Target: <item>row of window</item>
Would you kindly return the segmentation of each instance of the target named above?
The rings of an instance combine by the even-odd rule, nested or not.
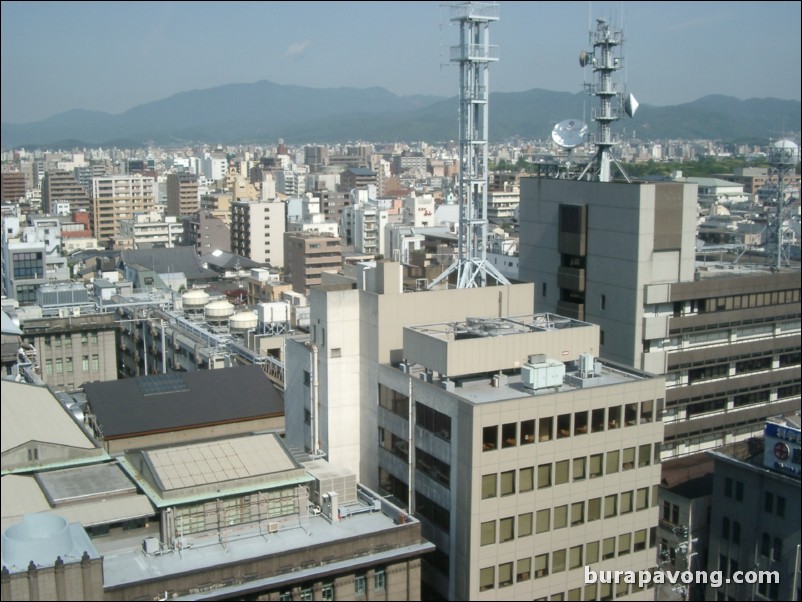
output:
[[[45,374],[48,375],[53,374],[53,369],[55,364],[55,373],[60,374],[64,372],[70,373],[74,373],[73,362],[73,358],[67,357],[62,363],[62,358],[58,358],[54,361],[49,359],[45,360]],[[99,355],[95,354],[92,357],[91,369],[95,371],[100,370],[99,361]],[[89,356],[83,356],[82,361],[82,370],[87,373],[90,369]]]
[[[620,428],[622,424],[628,427],[654,421],[655,400],[647,400],[606,408],[562,414],[557,416],[541,417],[538,422],[534,419],[489,426],[483,427],[483,451],[490,451],[505,448],[570,437]]]
[[[800,299],[800,288],[790,290],[727,296],[709,298],[699,302],[699,312],[704,313],[728,310],[744,309],[768,306],[773,306],[786,303],[797,303]]]
[[[539,579],[568,570],[580,569],[584,566],[646,550],[647,545],[652,548],[655,544],[655,528],[629,532],[595,541],[534,556],[521,558],[513,562],[508,562],[480,569],[479,584],[480,591],[511,586],[516,583]],[[584,599],[595,599],[595,595]]]
[[[616,473],[620,470],[627,471],[639,467],[649,466],[652,461],[659,463],[659,445],[644,444],[637,447],[633,446],[609,451],[605,454],[601,453],[538,465],[536,474],[534,466],[519,469],[487,474],[482,476],[482,499],[486,499],[531,491],[536,487],[541,489],[568,483],[572,476],[574,482]]]
[[[58,348],[62,346],[62,341],[65,347],[72,347],[73,340],[71,335],[59,336],[52,337],[50,336],[45,337],[44,343],[47,348],[52,346]],[[87,333],[83,331],[80,335],[80,340],[82,345],[85,345],[89,343],[94,344],[98,344],[98,334],[95,332]]]
[[[533,512],[528,512],[495,520],[482,522],[480,526],[480,545],[482,546],[511,541],[516,538],[516,523],[518,538],[530,536],[533,532],[538,534],[571,526],[575,526],[605,518],[621,516],[637,511],[646,510],[649,506],[649,488],[642,488],[623,492],[579,501]],[[656,499],[656,490],[653,494],[653,504]]]
[[[368,591],[368,579],[367,575],[361,574],[354,577],[354,593],[358,596],[366,596]],[[320,591],[320,600],[327,601],[331,601],[335,600],[335,585],[333,581],[326,581],[321,584]],[[373,591],[379,592],[384,591],[386,584],[386,574],[384,569],[379,569],[374,572],[373,579]],[[314,600],[314,587],[310,583],[301,587],[299,593],[298,600],[310,601]],[[292,591],[284,591],[279,596],[279,600],[286,601],[294,600]]]

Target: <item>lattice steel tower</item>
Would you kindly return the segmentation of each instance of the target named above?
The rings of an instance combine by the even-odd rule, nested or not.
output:
[[[487,214],[488,173],[488,137],[489,63],[498,61],[498,46],[489,45],[488,25],[499,18],[499,2],[465,2],[451,5],[451,21],[460,26],[460,45],[451,47],[450,61],[458,64],[460,69],[459,132],[459,158],[460,164],[458,194],[460,211],[457,260],[432,282],[429,288],[433,288],[456,272],[456,284],[458,288],[486,286],[488,276],[500,283],[508,286],[509,282],[486,258],[488,225]]]
[[[620,119],[622,107],[631,118],[634,114],[638,104],[633,95],[626,96],[613,81],[613,74],[623,67],[623,57],[614,55],[623,43],[623,35],[621,31],[613,29],[604,18],[598,18],[596,30],[590,32],[590,42],[593,47],[592,52],[582,51],[579,58],[580,66],[592,65],[594,81],[586,86],[588,93],[599,98],[601,106],[593,109],[591,117],[598,125],[598,132],[593,140],[597,152],[579,176],[580,181],[593,169],[596,181],[609,182],[611,178],[611,162],[615,164],[626,180],[631,181],[613,154],[612,149],[616,143],[613,139],[611,131],[611,123]]]
[[[776,211],[769,221],[771,225],[769,235],[770,245],[776,245],[775,254],[775,263],[774,267],[778,270],[784,266],[790,265],[790,249],[785,240],[785,234],[788,229],[787,220],[791,219],[791,213],[785,202],[786,193],[791,176],[794,174],[796,165],[799,160],[799,146],[791,140],[783,139],[772,144],[769,149],[769,156],[770,176],[777,178],[776,187]]]

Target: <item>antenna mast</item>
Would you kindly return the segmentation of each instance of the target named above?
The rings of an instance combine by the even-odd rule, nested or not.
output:
[[[794,171],[799,158],[799,146],[791,140],[783,139],[772,144],[769,149],[769,162],[770,168],[769,175],[777,177],[776,188],[776,212],[774,218],[775,222],[769,236],[776,245],[776,258],[774,267],[778,270],[784,265],[790,265],[789,248],[784,242],[785,221],[789,217],[785,208],[785,196],[789,177]]]
[[[505,286],[510,283],[486,258],[488,224],[487,215],[488,173],[488,137],[489,63],[499,61],[498,46],[489,44],[489,23],[499,19],[499,2],[464,2],[451,5],[451,21],[460,25],[460,45],[451,47],[451,62],[458,63],[460,70],[459,119],[459,183],[458,190],[459,204],[458,259],[430,284],[429,288],[433,288],[456,272],[456,288],[484,287],[489,276]]]
[[[613,29],[604,18],[597,18],[595,31],[591,31],[589,37],[593,50],[589,52],[583,50],[579,57],[580,67],[592,65],[594,76],[594,83],[584,85],[590,95],[599,97],[601,107],[592,109],[590,118],[598,123],[598,132],[594,139],[597,152],[582,172],[578,179],[582,180],[592,167],[597,180],[603,182],[609,182],[611,178],[611,163],[614,163],[627,182],[632,182],[623,168],[613,154],[612,149],[615,145],[611,132],[611,123],[621,118],[621,107],[632,118],[639,104],[632,93],[624,99],[624,94],[612,80],[613,74],[622,68],[623,59],[619,56],[614,56],[615,49],[623,44],[623,35],[621,31]],[[613,99],[618,101],[614,107]]]

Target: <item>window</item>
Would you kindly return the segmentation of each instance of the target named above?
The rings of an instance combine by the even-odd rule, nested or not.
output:
[[[591,425],[592,433],[603,432],[605,428],[604,408],[593,410],[591,416]]]
[[[740,544],[740,540],[741,526],[739,521],[733,521],[732,528],[732,540],[734,544]]]
[[[519,492],[523,492],[532,491],[534,488],[534,467],[527,467],[519,470]]]
[[[583,600],[596,600],[597,596],[597,584],[593,583],[584,587],[584,593]]]
[[[785,517],[786,499],[782,496],[778,495],[776,499],[776,513],[778,517],[783,518]]]
[[[636,493],[636,510],[642,510],[648,508],[648,488],[639,488]]]
[[[584,480],[586,477],[586,460],[585,456],[580,458],[575,458],[573,461],[573,480],[575,481]]]
[[[92,369],[95,370],[99,370],[100,366],[99,365],[99,355],[95,354],[93,354],[92,359]]]
[[[605,310],[606,308],[606,296],[605,294],[601,294],[600,305],[602,310]]]
[[[504,587],[512,585],[513,581],[512,576],[513,564],[512,562],[508,562],[499,565],[499,588]]]
[[[590,456],[590,465],[589,472],[590,478],[596,478],[602,476],[602,460],[603,454],[594,454]]]
[[[599,541],[593,541],[586,544],[586,561],[589,565],[595,563],[599,561]]]
[[[635,532],[634,537],[634,546],[633,551],[635,552],[642,551],[646,549],[647,536],[647,529],[643,529]]]
[[[764,492],[764,511],[769,512],[769,513],[773,512],[774,504],[774,497],[772,492]]]
[[[638,466],[640,467],[649,466],[651,461],[651,448],[650,444],[640,445],[638,452]]]
[[[518,537],[523,537],[528,536],[532,534],[532,527],[533,515],[530,511],[529,513],[518,514]]]
[[[63,366],[62,359],[58,358],[55,363],[56,369],[56,374],[62,374],[63,372]]]
[[[568,506],[566,505],[562,505],[554,508],[554,529],[563,528],[567,526]]]
[[[489,426],[483,428],[483,451],[489,451],[497,449],[498,445],[497,441],[498,439],[498,426]]]
[[[621,556],[630,553],[631,543],[631,533],[625,533],[620,535],[619,536],[618,552],[619,556]]]
[[[602,559],[604,560],[614,558],[615,554],[615,537],[610,537],[604,539],[602,543]]]
[[[507,448],[516,446],[517,428],[517,423],[507,423],[502,426],[502,448]]]
[[[408,421],[410,412],[409,397],[406,395],[396,391],[384,385],[379,384],[379,405],[383,408]],[[418,426],[426,429],[425,418],[428,414],[423,404],[418,403],[416,407],[416,417]],[[306,381],[306,372],[304,375]]]
[[[501,496],[511,495],[515,493],[515,470],[507,471],[501,473],[500,486],[500,490]]]
[[[620,453],[619,450],[614,450],[607,452],[606,458],[605,471],[606,474],[613,474],[618,472],[619,468]]]
[[[507,517],[500,520],[499,529],[499,542],[501,543],[513,540],[514,538],[514,517]]]
[[[538,466],[538,481],[537,485],[539,489],[542,488],[549,487],[551,484],[551,463],[547,464],[543,464]]]
[[[564,571],[566,564],[566,551],[567,550],[563,549],[553,551],[552,556],[552,563],[551,570],[552,574]]]
[[[736,501],[743,501],[744,487],[744,483],[740,481],[736,481],[735,486],[735,497]]]
[[[769,534],[764,532],[761,538],[761,544],[760,551],[761,555],[765,557],[769,557],[771,548],[771,538]]]
[[[584,501],[580,501],[571,504],[571,525],[573,526],[585,523],[584,522]]]
[[[571,414],[562,414],[557,417],[557,438],[565,438],[570,436],[571,432]]]
[[[496,520],[481,523],[481,527],[480,544],[481,546],[494,544],[496,539]]]
[[[620,427],[621,423],[620,412],[621,414],[621,408],[622,407],[618,406],[608,408],[608,429],[616,429]]]
[[[780,561],[782,557],[782,540],[776,536],[773,541],[772,554],[772,560],[776,561]]]
[[[629,403],[625,405],[625,412],[624,417],[626,426],[633,426],[637,425],[637,403]]]
[[[626,471],[634,468],[635,464],[635,447],[627,447],[629,448],[624,448],[622,456],[622,470]]]
[[[589,412],[585,411],[574,413],[574,436],[578,435],[587,434],[588,430],[588,413]]]
[[[451,423],[451,418],[447,415],[442,413],[419,402],[416,402],[416,424],[420,427],[432,433],[438,437],[446,441],[450,441]],[[407,418],[408,406],[408,398],[400,393],[391,392],[399,398],[393,401],[394,406],[392,410],[403,418]]]
[[[536,533],[541,533],[549,531],[550,527],[550,509],[545,509],[537,511],[536,516]]]
[[[588,522],[601,519],[601,497],[593,498],[588,501]]]
[[[494,474],[483,475],[482,480],[482,499],[487,499],[496,497],[497,493],[496,488],[497,476],[494,472]]]
[[[82,359],[82,370],[86,373],[89,369],[89,356],[83,356]]]
[[[604,517],[608,518],[616,516],[617,510],[617,497],[616,493],[611,495],[605,496],[604,501]]]
[[[641,423],[651,423],[653,420],[653,412],[654,404],[653,400],[649,400],[641,402]]]
[[[721,535],[722,539],[728,540],[730,536],[730,519],[726,516],[722,518]]]
[[[66,360],[66,372],[69,373],[73,373],[73,358],[71,357],[67,357]]]
[[[529,580],[531,577],[531,558],[527,557],[528,558],[519,559],[516,564],[516,582],[519,582]]]
[[[494,587],[495,583],[495,567],[491,566],[491,567],[482,568],[480,571],[480,591],[485,591]]]
[[[535,579],[541,578],[546,576],[549,574],[548,563],[548,554],[542,554],[534,557],[534,575]]]
[[[568,591],[567,600],[573,602],[579,602],[582,598],[582,588],[575,588]]]
[[[570,548],[569,551],[569,569],[573,569],[578,568],[582,566],[582,545],[578,545]]]
[[[355,577],[355,595],[365,595],[367,591],[367,580],[365,575],[359,575]]]
[[[566,483],[569,481],[569,460],[563,460],[555,463],[555,485],[558,485]]]
[[[725,480],[725,496],[728,497],[732,497],[733,489],[733,481],[730,477],[726,477]]]
[[[546,417],[544,418],[540,418],[538,425],[538,440],[542,442],[543,441],[550,441],[553,437],[553,417]]]
[[[526,420],[521,422],[520,429],[520,445],[530,444],[535,442],[535,420]]]
[[[334,601],[334,590],[333,583],[327,582],[322,584],[321,590],[321,594],[322,600],[327,601]],[[290,600],[292,599],[290,596]]]
[[[625,491],[621,493],[620,504],[620,513],[622,514],[631,513],[633,509],[633,491]]]

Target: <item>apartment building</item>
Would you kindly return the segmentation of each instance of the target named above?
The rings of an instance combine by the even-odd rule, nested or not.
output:
[[[286,206],[284,202],[276,200],[268,201],[237,200],[231,204],[231,253],[247,257],[259,263],[268,264],[276,268],[282,268],[285,264],[284,236],[286,229]]]
[[[121,222],[126,219],[131,220],[138,213],[149,213],[156,210],[155,178],[151,177],[144,177],[140,175],[114,175],[116,176],[96,177],[92,179],[92,190],[90,212],[93,234],[100,241],[104,242],[121,234]]]
[[[186,173],[172,173],[167,175],[167,202],[166,215],[177,217],[188,216],[198,212],[200,205],[200,199],[197,175]]]
[[[305,232],[287,232],[284,237],[285,279],[292,283],[293,290],[301,294],[308,294],[310,287],[321,285],[323,272],[336,272],[342,268],[342,248],[340,239],[332,235],[319,233],[315,230]]]
[[[56,203],[69,203],[70,211],[90,209],[90,196],[88,191],[76,178],[73,172],[57,170],[45,172],[42,184],[42,206],[44,211],[51,214],[56,212]]]

